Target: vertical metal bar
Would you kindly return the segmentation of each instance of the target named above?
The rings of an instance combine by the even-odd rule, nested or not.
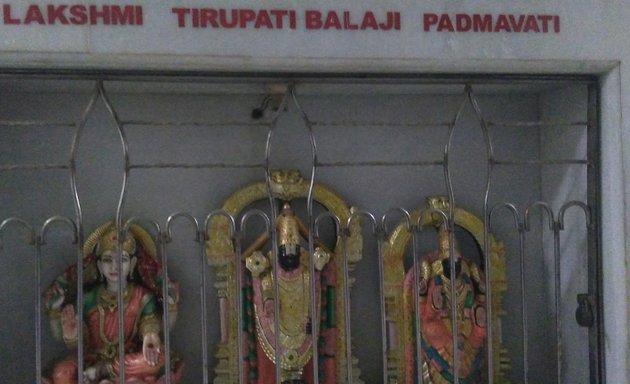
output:
[[[118,204],[116,212],[116,227],[119,234],[118,239],[118,256],[117,260],[118,268],[118,289],[117,296],[118,314],[119,336],[119,344],[118,348],[120,373],[119,374],[119,379],[121,383],[125,383],[125,372],[124,359],[125,355],[124,336],[124,311],[121,309],[124,308],[122,272],[121,264],[122,258],[122,244],[124,240],[122,237],[122,228],[123,224],[122,215],[127,190],[130,166],[128,147],[124,129],[117,114],[109,100],[104,88],[102,81],[98,81],[98,91],[109,113],[113,120],[120,138],[123,152],[124,164],[123,180]]]
[[[445,181],[449,203],[449,218],[448,222],[449,240],[449,258],[451,270],[450,286],[451,290],[451,313],[452,335],[453,376],[453,384],[459,384],[459,364],[458,343],[457,304],[456,300],[452,300],[456,291],[454,275],[456,268],[453,245],[454,235],[454,208],[456,203],[450,173],[450,165],[449,158],[451,145],[455,127],[468,100],[468,96],[470,91],[470,86],[467,84],[464,91],[465,97],[457,111],[451,124],[450,122],[447,142],[444,149],[444,155],[443,166]]]
[[[297,99],[294,86],[292,84],[289,89],[293,102],[300,114],[307,130],[311,146],[311,175],[308,189],[307,200],[307,212],[309,235],[308,241],[309,251],[309,273],[311,281],[310,292],[311,301],[310,310],[312,328],[312,350],[313,372],[313,383],[319,383],[319,356],[318,349],[320,320],[318,310],[318,298],[315,274],[316,274],[314,255],[314,243],[313,234],[314,228],[313,205],[313,198],[314,184],[316,176],[317,162],[317,147],[313,131],[312,124]]]
[[[41,357],[41,277],[40,261],[41,257],[41,236],[37,236],[32,226],[23,219],[15,217],[11,217],[4,220],[0,223],[0,251],[2,248],[2,236],[5,229],[12,224],[16,224],[21,226],[28,231],[28,245],[36,245],[37,267],[37,295],[36,322],[37,320],[36,329],[36,375],[37,384],[41,384],[42,380]]]
[[[271,187],[271,150],[274,131],[277,125],[277,120],[284,109],[287,101],[287,95],[285,94],[279,107],[273,116],[271,120],[267,137],[265,152],[265,179],[270,207],[270,221],[271,252],[273,259],[272,265],[273,265],[272,271],[274,298],[274,316],[275,320],[274,329],[275,341],[274,339],[275,356],[276,384],[281,384],[281,354],[279,349],[280,345],[279,323],[278,319],[280,318],[278,270],[279,266],[277,243],[276,223],[277,217],[277,205]]]
[[[492,227],[492,218],[497,210],[504,207],[509,209],[513,215],[514,223],[519,235],[519,255],[520,283],[521,289],[520,293],[521,307],[522,344],[523,343],[522,349],[523,369],[523,384],[528,384],[528,333],[527,316],[526,289],[524,255],[525,254],[524,235],[525,227],[520,218],[518,210],[514,204],[508,203],[503,203],[495,206],[490,210],[488,218],[488,226],[490,231]],[[490,289],[486,286],[486,290]]]
[[[46,237],[49,226],[55,222],[59,221],[64,222],[70,226],[73,236],[73,243],[77,243],[77,230],[76,226],[72,220],[66,217],[58,216],[53,216],[45,221],[40,230],[40,234],[37,238],[36,243],[37,252],[36,269],[37,302],[36,313],[36,350],[37,356],[36,361],[37,383],[41,384],[42,380],[42,342],[41,338],[42,333],[41,326],[42,293],[41,278],[41,274],[42,246],[46,244]],[[83,331],[79,328],[79,332]]]
[[[263,211],[257,210],[252,210],[245,213],[241,219],[239,231],[233,231],[235,241],[236,261],[236,287],[237,293],[236,297],[237,319],[237,349],[239,357],[237,366],[238,370],[239,383],[245,383],[245,379],[243,369],[243,338],[242,334],[243,326],[242,281],[243,270],[242,267],[242,240],[245,236],[246,232],[246,224],[250,217],[256,215],[262,217],[265,223],[265,229],[267,233],[273,232],[270,219]],[[279,324],[279,317],[276,313],[274,320],[275,324]],[[276,366],[281,368],[280,361],[276,357]],[[276,296],[274,303],[279,302],[279,296]],[[279,337],[276,333],[276,340]]]
[[[350,228],[353,221],[360,217],[368,218],[372,224],[372,234],[377,237],[378,262],[379,282],[379,300],[381,335],[381,347],[382,367],[383,371],[382,382],[384,384],[388,384],[388,372],[387,349],[386,317],[384,296],[385,292],[384,290],[383,251],[384,232],[382,226],[378,224],[373,214],[365,211],[356,211],[351,214],[347,222],[347,227]]]
[[[42,301],[41,272],[42,247],[43,243],[42,235],[39,235],[36,241],[36,292],[37,296],[36,305],[36,317],[35,321],[36,325],[36,336],[35,334],[36,342],[36,380],[37,384],[42,384],[42,341],[41,318]]]
[[[166,245],[167,241],[166,235],[165,235],[158,231],[161,253],[163,281],[162,288],[162,294],[164,307],[163,314],[164,338],[165,380],[166,384],[171,384],[171,361],[170,357],[171,353],[170,340],[170,316],[168,306],[168,287],[169,283],[168,272],[168,258]]]
[[[415,342],[416,374],[416,379],[419,384],[424,384],[422,351],[421,328],[421,320],[420,318],[421,312],[419,300],[419,289],[418,285],[419,271],[419,265],[420,260],[417,249],[418,233],[418,226],[411,226],[409,229],[412,235],[412,253],[413,275],[413,292],[414,310]]]
[[[314,222],[314,237],[319,239],[319,221],[325,217],[329,217],[335,222],[336,238],[341,238],[343,253],[342,269],[343,279],[344,305],[344,323],[345,339],[346,371],[347,383],[353,383],[352,360],[351,320],[351,303],[349,278],[349,270],[347,246],[347,237],[350,236],[350,229],[347,227],[341,228],[340,218],[328,211],[325,211],[316,218]]]
[[[561,360],[562,350],[561,322],[560,303],[561,298],[560,263],[560,241],[559,236],[560,226],[558,222],[554,222],[553,232],[554,244],[554,251],[553,255],[554,265],[554,314],[556,330],[556,363],[557,383],[562,383],[562,364]]]
[[[525,264],[525,257],[524,227],[520,222],[518,226],[519,238],[519,259],[520,275],[521,297],[522,332],[523,354],[523,383],[528,384],[528,373],[529,369],[528,354],[528,316],[526,295]]]
[[[100,83],[96,82],[93,94],[78,123],[77,127],[73,140],[70,153],[70,183],[75,210],[75,220],[77,228],[76,254],[77,262],[77,307],[76,309],[78,321],[83,323],[84,315],[83,281],[84,281],[83,255],[82,250],[84,240],[83,219],[81,203],[77,186],[77,176],[76,171],[78,147],[80,143],[81,137],[89,116],[100,95],[99,90]],[[80,373],[84,372],[84,336],[82,331],[79,331],[77,345],[77,368]]]
[[[486,176],[486,185],[484,195],[483,213],[484,215],[484,229],[483,236],[485,264],[486,302],[487,344],[487,360],[488,384],[492,384],[494,380],[493,341],[492,306],[492,291],[491,287],[492,277],[492,261],[489,255],[489,229],[488,225],[489,211],[489,195],[491,187],[494,160],[493,145],[489,135],[487,125],[479,105],[472,91],[472,87],[468,86],[468,96],[471,104],[474,110],[481,128],[486,146],[487,161]]]
[[[208,345],[207,336],[208,332],[207,319],[207,296],[206,292],[207,288],[206,256],[202,246],[201,259],[200,285],[201,313],[202,351],[204,384],[208,384],[209,380],[208,355]],[[233,238],[236,232],[235,227],[235,220],[229,213],[222,209],[218,209],[209,213],[206,217],[204,225],[204,232],[199,232],[199,238],[207,241],[211,240],[205,236],[209,233],[210,222],[214,217],[223,216],[229,221],[230,227],[230,234]],[[242,345],[240,350],[237,345],[239,375],[239,383],[242,383],[240,377],[242,369]],[[237,251],[237,259],[234,261],[239,263],[240,255]],[[237,312],[238,320],[241,316],[241,312]],[[237,291],[237,296],[240,296],[240,291]],[[239,335],[241,331],[239,328]],[[222,322],[224,319],[220,319]]]
[[[588,230],[588,292],[594,298],[595,304],[594,314],[595,318],[594,326],[589,329],[589,349],[590,383],[603,383],[605,375],[605,345],[603,315],[603,272],[601,247],[600,204],[601,162],[600,143],[600,93],[598,84],[593,83],[588,85],[587,116],[587,158],[590,165],[587,169],[587,203],[591,210],[591,220]]]
[[[341,233],[343,252],[343,263],[342,267],[343,271],[344,307],[344,314],[345,336],[346,338],[345,343],[346,357],[347,383],[349,384],[353,383],[353,368],[352,355],[351,322],[351,306],[350,285],[350,281],[347,246],[347,239],[350,235],[349,228],[345,228]]]

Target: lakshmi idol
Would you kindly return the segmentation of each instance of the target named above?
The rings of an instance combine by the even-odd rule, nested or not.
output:
[[[456,271],[452,273],[449,256],[450,241],[448,232],[441,226],[438,232],[439,249],[423,256],[420,261],[418,283],[420,319],[420,331],[423,365],[422,369],[426,384],[445,384],[454,382],[453,336],[452,329],[452,307],[454,302],[456,307],[458,371],[459,383],[480,384],[484,382],[486,347],[486,323],[485,296],[486,290],[484,277],[477,264],[461,255],[457,241],[454,246],[454,255],[456,262]],[[406,384],[414,383],[415,371],[418,367],[415,362],[415,341],[409,340],[404,353],[407,361]],[[406,273],[404,285],[406,297],[413,297],[413,269]],[[455,293],[451,288],[451,278],[455,278]],[[413,311],[412,303],[406,310]],[[406,302],[413,303],[412,299]]]
[[[322,306],[335,304],[322,302],[326,288],[322,281],[322,272],[330,259],[330,253],[321,247],[316,247],[314,256],[315,276],[311,276],[309,270],[309,253],[300,244],[303,238],[308,236],[306,229],[293,212],[289,204],[285,203],[277,220],[277,235],[279,268],[277,272],[279,297],[275,297],[271,255],[266,256],[259,250],[250,248],[245,252],[247,269],[251,272],[251,297],[253,304],[253,319],[256,344],[251,346],[252,352],[247,354],[256,356],[255,361],[250,360],[247,368],[249,372],[248,377],[255,377],[255,381],[249,380],[247,383],[266,384],[275,382],[275,364],[280,364],[281,382],[293,384],[311,383],[313,366],[312,349],[314,328],[319,331],[323,349],[331,349],[329,356],[334,356],[335,351],[334,334],[324,329],[326,321],[322,317]],[[325,383],[336,383],[336,375],[334,367],[334,358],[327,359],[325,350],[320,359],[320,382]],[[317,307],[316,319],[311,319],[311,284],[315,284]],[[280,363],[276,361],[276,346],[275,325],[276,320],[279,324],[279,353]],[[279,300],[279,318],[275,317],[275,300]],[[258,241],[254,248],[260,248]]]
[[[179,299],[176,285],[170,282],[168,300],[162,300],[161,289],[162,280],[161,266],[155,255],[155,247],[149,235],[138,226],[132,226],[121,243],[123,250],[119,250],[118,232],[111,221],[96,230],[88,239],[84,247],[84,276],[83,319],[79,320],[75,306],[77,270],[75,266],[69,268],[52,283],[45,293],[45,304],[50,316],[54,334],[61,335],[66,345],[71,349],[76,348],[79,332],[83,331],[84,349],[84,371],[79,373],[76,355],[54,364],[50,376],[44,382],[54,384],[110,384],[119,383],[121,364],[119,357],[119,321],[118,290],[123,289],[124,317],[124,360],[125,382],[138,384],[163,382],[165,360],[164,349],[161,343],[161,319],[163,307],[167,307],[173,321],[176,316],[176,306]],[[181,380],[182,362],[172,358],[171,382],[175,384]],[[123,279],[119,283],[119,272]]]

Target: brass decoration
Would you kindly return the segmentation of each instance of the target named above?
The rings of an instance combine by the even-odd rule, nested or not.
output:
[[[412,237],[405,224],[400,224],[391,234],[384,246],[384,286],[388,328],[395,330],[389,339],[390,349],[387,355],[389,371],[388,375],[393,383],[404,383],[410,371],[416,371],[407,365],[405,353],[405,345],[415,345],[415,338],[413,314],[413,294],[404,294],[404,283],[406,272],[404,264],[404,258]],[[506,372],[510,367],[509,357],[502,343],[501,319],[505,314],[502,304],[503,296],[507,288],[504,244],[489,234],[489,255],[483,255],[490,258],[491,268],[492,315],[494,376],[494,382],[498,384],[507,384]],[[482,251],[484,250],[484,225],[482,219],[465,210],[455,206],[453,215],[455,225],[464,229],[472,235]],[[422,212],[428,209],[435,209],[449,213],[449,201],[443,197],[428,197],[424,208],[412,212],[412,223],[417,223]],[[435,227],[437,229],[442,223],[442,216],[436,213],[423,214],[421,224],[423,228]],[[418,266],[419,277],[432,275],[431,266],[425,263]],[[428,371],[427,361],[423,359],[423,376],[426,384],[438,384],[438,382],[431,383]],[[477,279],[479,271],[474,269],[468,272]]]
[[[238,382],[237,339],[237,324],[234,293],[236,289],[235,266],[236,254],[230,231],[229,218],[217,214],[209,222],[206,249],[209,264],[215,268],[215,284],[219,298],[226,310],[221,340],[216,349],[217,364],[215,368],[215,384],[230,384]],[[307,197],[310,181],[304,179],[297,170],[278,170],[271,173],[270,191],[274,198],[289,202],[296,199]],[[233,217],[237,217],[248,206],[256,201],[269,199],[269,193],[266,182],[261,181],[244,187],[230,195],[221,208]],[[343,228],[354,211],[333,190],[316,182],[313,187],[313,199],[338,218]],[[346,239],[346,253],[351,271],[362,258],[362,237],[360,220],[353,220],[349,231],[350,235]],[[339,281],[343,275],[341,258],[344,254],[343,242],[339,236],[331,252],[316,251],[316,269],[318,270],[328,263],[328,258],[338,261],[334,264]],[[350,362],[346,361],[345,343],[337,342],[335,371],[339,380],[345,380],[347,364],[352,364],[356,384],[360,384],[358,362],[357,358]],[[345,340],[344,296],[339,288],[335,297],[336,335],[338,340]],[[259,276],[268,266],[268,259],[260,252],[256,251],[248,255],[244,254],[248,269],[253,276]],[[262,343],[264,352],[269,356],[273,355],[269,349],[267,343]],[[309,286],[300,280],[300,285]],[[290,359],[290,353],[284,355]]]

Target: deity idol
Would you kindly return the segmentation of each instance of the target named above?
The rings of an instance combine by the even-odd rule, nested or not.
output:
[[[176,316],[176,308],[179,298],[177,286],[173,282],[168,283],[169,294],[165,301],[161,296],[163,280],[161,274],[161,265],[155,256],[155,248],[149,235],[138,226],[132,226],[122,244],[122,248],[119,252],[118,232],[112,223],[107,223],[95,231],[87,240],[84,249],[84,274],[83,319],[78,320],[75,306],[77,273],[76,266],[70,267],[52,283],[45,293],[45,306],[50,316],[54,334],[61,336],[68,347],[75,348],[78,340],[78,332],[83,331],[84,349],[84,372],[78,372],[77,356],[73,356],[54,364],[51,374],[44,382],[51,384],[113,384],[119,382],[121,363],[119,359],[119,324],[118,289],[123,288],[124,316],[124,359],[125,383],[145,384],[163,382],[165,358],[160,336],[162,308],[166,306],[173,322]],[[171,383],[179,384],[183,363],[171,356]],[[121,267],[122,285],[119,281],[119,271]]]
[[[439,249],[423,256],[420,261],[418,283],[421,346],[424,365],[422,369],[426,384],[440,384],[453,383],[453,365],[452,304],[456,303],[459,378],[461,383],[478,384],[485,382],[486,326],[485,294],[486,290],[483,274],[476,263],[462,256],[456,241],[454,248],[454,255],[456,262],[456,271],[452,274],[449,256],[449,248],[450,242],[448,232],[441,227],[438,234],[439,240]],[[410,340],[405,349],[405,356],[407,361],[406,384],[414,383],[415,371],[415,343]],[[413,269],[406,273],[404,285],[406,296],[413,297]],[[452,293],[450,279],[454,275],[455,281],[455,294]]]
[[[322,302],[333,296],[325,294],[334,284],[334,278],[329,271],[323,272],[330,260],[330,253],[318,245],[314,252],[315,276],[311,276],[309,270],[309,254],[300,244],[303,238],[307,238],[308,232],[305,227],[294,214],[289,204],[285,203],[277,221],[278,255],[280,267],[277,272],[279,292],[279,298],[275,297],[272,271],[273,265],[271,255],[266,256],[260,251],[262,239],[257,240],[245,253],[247,269],[251,272],[251,287],[249,291],[253,305],[253,319],[249,319],[248,323],[255,322],[255,345],[250,345],[248,356],[255,355],[255,359],[248,358],[249,383],[266,384],[275,382],[276,363],[275,332],[275,322],[279,321],[279,349],[281,376],[281,382],[293,384],[312,383],[313,360],[312,355],[313,331],[316,326],[320,333],[320,342],[323,347],[319,359],[320,379],[321,383],[336,383],[336,375],[334,359],[336,344],[334,330],[328,328],[324,307],[334,308],[335,302]],[[317,307],[316,319],[311,319],[311,284],[315,284]],[[279,318],[275,319],[275,299],[279,299]]]

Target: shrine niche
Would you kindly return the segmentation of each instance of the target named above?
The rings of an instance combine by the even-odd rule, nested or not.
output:
[[[502,300],[507,287],[505,263],[505,250],[502,243],[489,234],[489,255],[491,268],[490,287],[486,287],[484,268],[487,260],[484,254],[484,229],[482,220],[466,210],[457,207],[453,209],[454,233],[450,234],[443,221],[448,217],[449,205],[447,199],[440,197],[427,198],[425,206],[411,214],[411,223],[418,223],[421,230],[435,230],[437,234],[437,247],[416,257],[417,264],[418,284],[414,287],[414,257],[409,255],[412,236],[403,222],[390,235],[384,247],[385,273],[385,299],[388,310],[386,319],[388,328],[388,375],[393,382],[416,383],[418,378],[417,345],[421,348],[422,369],[420,373],[425,383],[433,384],[452,383],[454,379],[452,315],[456,313],[458,335],[458,379],[466,383],[485,383],[487,379],[487,355],[488,329],[492,329],[493,378],[495,383],[507,383],[506,374],[510,364],[506,349],[502,346],[501,319],[504,314]],[[452,308],[450,251],[455,259],[456,307]],[[487,326],[486,309],[487,290],[491,290],[491,328]],[[459,243],[466,236],[475,244],[465,249],[460,248]],[[420,332],[416,333],[416,310],[420,313]],[[418,307],[414,301],[414,288],[418,290]],[[416,339],[417,334],[422,338],[419,344]],[[451,249],[451,235],[454,242]]]
[[[215,285],[219,296],[221,312],[221,339],[216,349],[217,364],[215,383],[233,383],[239,381],[239,371],[246,383],[261,383],[276,382],[276,357],[281,357],[279,370],[282,383],[312,383],[313,369],[318,369],[319,383],[345,383],[349,363],[353,373],[353,382],[361,383],[357,359],[348,362],[346,347],[346,323],[344,307],[347,299],[343,294],[343,256],[348,258],[349,271],[362,257],[362,238],[359,220],[352,220],[348,237],[342,239],[339,230],[332,244],[327,244],[312,233],[313,255],[309,254],[309,226],[292,210],[292,203],[308,197],[309,183],[296,171],[281,171],[272,172],[269,190],[265,182],[254,183],[233,193],[223,205],[223,214],[212,217],[209,222],[207,249],[208,260],[216,272]],[[238,253],[233,241],[229,216],[238,217],[248,210],[248,206],[260,200],[268,200],[270,195],[279,202],[275,226],[264,232],[249,244],[243,244],[244,251]],[[316,182],[313,186],[313,200],[332,216],[338,218],[337,226],[346,224],[353,211],[333,190]],[[237,262],[241,263],[239,269],[242,273],[242,335],[242,365],[238,360],[238,320],[236,316]],[[272,240],[276,240],[279,270],[277,270],[279,299],[277,303],[274,290],[274,251],[270,248]],[[313,366],[312,349],[312,334],[319,334],[317,366]],[[317,294],[315,304],[311,307],[311,286]],[[279,331],[279,352],[275,348],[275,329]],[[279,313],[276,329],[274,306],[277,304]],[[316,319],[310,318],[311,308],[316,308]],[[315,276],[311,276],[311,259]]]

